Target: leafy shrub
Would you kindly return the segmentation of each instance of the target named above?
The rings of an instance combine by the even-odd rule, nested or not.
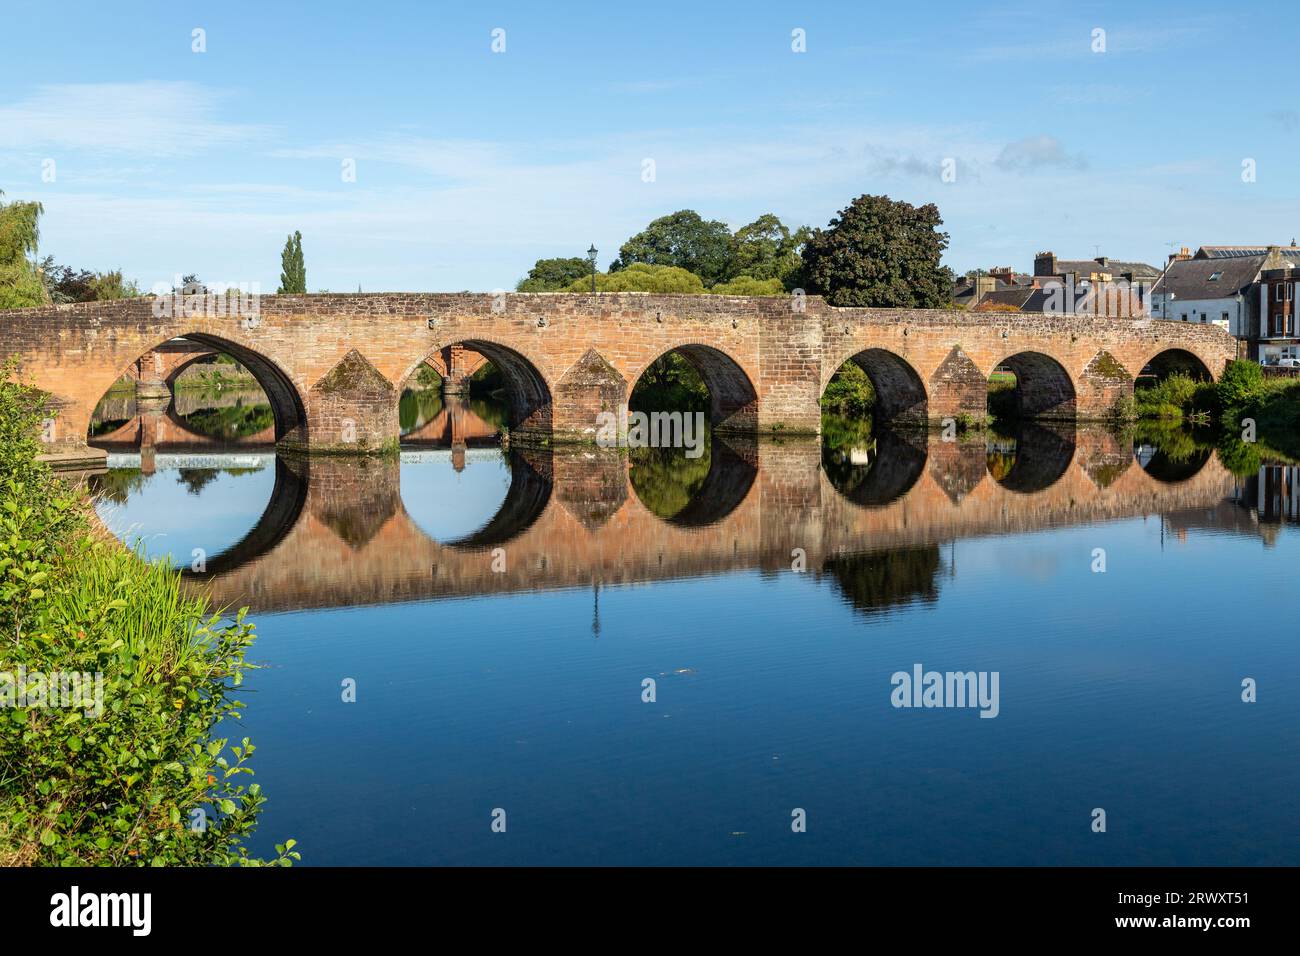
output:
[[[699,276],[677,266],[652,265],[636,262],[613,273],[596,273],[597,292],[640,292],[702,294],[705,286]],[[572,282],[565,291],[572,292],[589,292],[591,287],[591,277],[583,277]]]
[[[708,290],[709,294],[730,295],[763,296],[780,296],[785,294],[785,286],[780,278],[757,279],[750,276],[739,276],[727,282],[717,284]]]
[[[11,365],[0,379],[0,452],[5,470],[0,480],[0,781],[0,865],[260,865],[241,844],[253,829],[264,799],[256,785],[243,785],[253,747],[246,739],[233,748],[212,733],[217,724],[243,709],[233,695],[250,666],[243,658],[255,634],[241,613],[231,622],[208,613],[205,600],[184,595],[178,573],[86,534],[85,504],[35,460],[37,426],[42,416],[40,396],[13,381]],[[38,703],[57,675],[91,675],[75,698]],[[289,840],[269,863],[286,866],[299,857]]]
[[[1245,404],[1264,388],[1264,380],[1262,370],[1256,362],[1245,360],[1234,360],[1229,362],[1219,381],[1217,388],[1220,405],[1225,409],[1235,408]]]

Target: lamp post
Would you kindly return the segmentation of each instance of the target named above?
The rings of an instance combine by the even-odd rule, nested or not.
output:
[[[597,294],[596,279],[596,264],[598,251],[593,244],[586,253],[591,267],[591,290],[593,294]]]

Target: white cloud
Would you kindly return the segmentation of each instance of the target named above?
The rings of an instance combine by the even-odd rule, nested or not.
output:
[[[1046,167],[1055,167],[1071,169],[1084,169],[1087,163],[1081,155],[1069,155],[1057,138],[1044,134],[1040,134],[1015,141],[1006,145],[997,156],[995,163],[999,168],[1008,171],[1034,170]]]

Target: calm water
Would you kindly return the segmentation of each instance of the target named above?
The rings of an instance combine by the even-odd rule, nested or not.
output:
[[[1015,437],[950,443],[882,434],[823,449],[818,443],[714,445],[702,460],[667,453],[504,452],[478,433],[492,415],[405,400],[402,425],[411,443],[398,461],[284,460],[263,447],[113,446],[110,473],[92,479],[110,528],[187,567],[201,548],[206,570],[189,578],[221,604],[250,604],[259,633],[243,728],[257,743],[257,777],[269,799],[253,850],[294,836],[307,864],[746,864],[1296,864],[1300,859],[1295,813],[1300,664],[1291,598],[1300,540],[1287,518],[1294,475],[1279,468],[1234,478],[1210,451],[1173,454],[1089,431],[1030,429]],[[972,708],[894,708],[891,674],[924,670],[998,672],[999,715],[987,720]],[[1258,680],[1258,703],[1241,702],[1241,681]],[[490,832],[493,808],[507,811],[507,833]],[[791,832],[792,809],[807,811],[807,833]],[[1095,807],[1107,811],[1107,833],[1090,832]],[[341,702],[344,679],[356,680],[357,702]],[[656,681],[656,701],[642,701],[644,679]]]

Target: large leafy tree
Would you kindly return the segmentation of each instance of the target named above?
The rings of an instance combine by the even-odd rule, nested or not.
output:
[[[43,305],[49,302],[34,259],[39,239],[39,217],[44,212],[40,202],[19,202],[5,203],[0,199],[0,309],[18,308]]]
[[[883,196],[862,195],[856,199],[823,229],[812,230],[803,248],[804,277],[809,291],[822,294],[834,306],[937,308],[945,306],[951,301],[952,270],[941,265],[942,254],[948,243],[948,234],[939,230],[942,220],[934,203],[918,207]]]
[[[692,210],[683,210],[653,220],[646,229],[627,240],[620,248],[618,257],[610,266],[611,273],[627,268],[635,263],[677,267],[699,276],[706,287],[731,277],[733,237],[727,225],[719,221],[707,221]]]
[[[793,232],[774,214],[767,213],[736,231],[730,276],[736,277],[747,276],[759,280],[779,279],[787,290],[799,286],[802,263],[800,251],[810,231],[804,226]]]
[[[287,238],[282,255],[282,270],[278,294],[306,294],[306,275],[302,247],[302,239],[300,231],[296,231]]]
[[[517,283],[516,290],[520,292],[541,292],[562,291],[579,279],[590,274],[591,265],[588,259],[577,257],[539,259],[529,271],[528,275]]]

